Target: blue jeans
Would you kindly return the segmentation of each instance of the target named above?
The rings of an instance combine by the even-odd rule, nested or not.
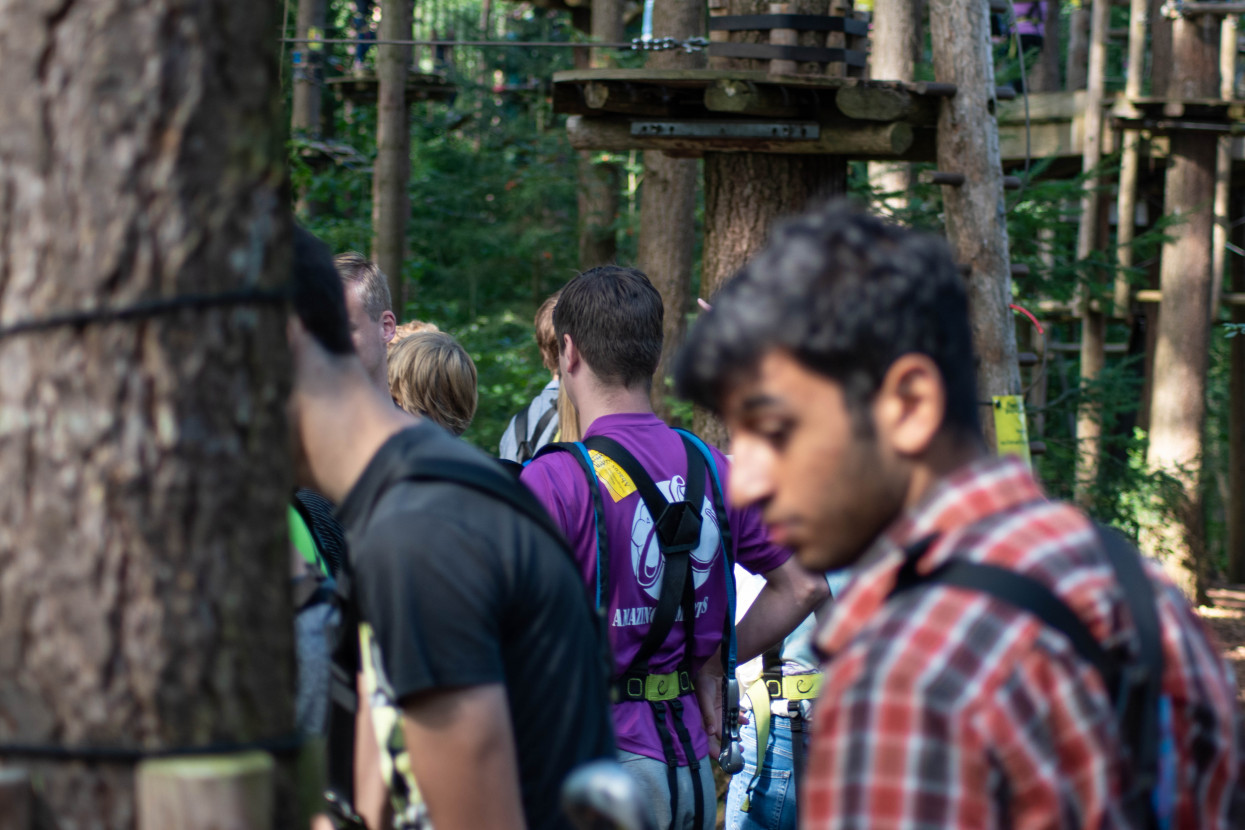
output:
[[[725,830],[795,830],[797,822],[797,808],[791,722],[789,718],[771,716],[768,744],[762,771],[750,793],[750,809],[746,812],[742,809],[747,790],[756,772],[757,746],[756,728],[752,721],[740,728],[745,766],[740,773],[732,777],[727,794]],[[804,745],[807,752],[808,732],[804,731]]]

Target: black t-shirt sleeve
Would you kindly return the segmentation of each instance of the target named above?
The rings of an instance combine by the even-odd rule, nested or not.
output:
[[[501,622],[505,606],[504,576],[497,555],[485,556],[484,540],[455,523],[424,514],[397,513],[372,523],[365,537],[353,541],[356,589],[362,619],[371,624],[384,661],[384,667],[397,699],[435,688],[470,686],[505,682],[501,642]]]

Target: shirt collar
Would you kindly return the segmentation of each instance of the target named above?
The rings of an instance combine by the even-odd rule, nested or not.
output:
[[[832,654],[840,650],[860,632],[880,610],[892,590],[907,547],[931,536],[940,537],[925,556],[923,570],[934,567],[950,555],[958,532],[987,517],[1044,498],[1041,488],[1024,462],[1016,457],[995,458],[990,457],[967,464],[936,483],[917,505],[907,511],[879,537],[854,568],[853,577],[833,607],[831,615],[816,636],[817,645],[823,653]]]

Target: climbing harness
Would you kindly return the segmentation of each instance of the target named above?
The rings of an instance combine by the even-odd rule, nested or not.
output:
[[[731,774],[743,767],[738,731],[738,684],[734,677],[735,664],[733,563],[729,528],[717,466],[707,446],[693,434],[678,429],[687,457],[686,487],[682,500],[669,502],[634,456],[619,443],[605,436],[593,436],[581,442],[548,444],[537,453],[569,452],[587,475],[593,506],[597,541],[596,606],[603,610],[609,599],[610,556],[601,496],[602,478],[611,493],[626,492],[628,482],[638,492],[651,518],[664,566],[658,602],[640,647],[628,666],[614,675],[613,690],[616,700],[645,701],[650,705],[666,762],[672,817],[678,813],[677,759],[668,719],[684,752],[692,776],[695,827],[701,827],[708,799],[700,786],[700,763],[685,723],[682,697],[692,693],[695,604],[691,553],[700,545],[706,477],[712,482],[714,508],[725,565],[728,604],[723,634],[724,704],[723,749],[718,761]],[[659,674],[649,672],[649,662],[670,635],[681,609],[685,634],[682,657],[675,671]]]

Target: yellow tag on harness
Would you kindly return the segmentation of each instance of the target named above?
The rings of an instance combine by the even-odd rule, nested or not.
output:
[[[594,466],[598,478],[609,493],[615,504],[635,492],[637,488],[632,480],[618,464],[604,455],[594,450],[590,450],[589,454]]]
[[[992,397],[997,448],[999,456],[1014,455],[1018,456],[1031,466],[1031,460],[1023,396],[1007,395]]]

